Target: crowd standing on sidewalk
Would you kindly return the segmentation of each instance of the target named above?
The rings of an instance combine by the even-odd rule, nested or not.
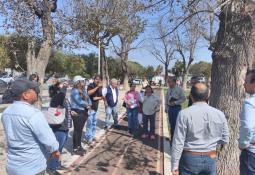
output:
[[[86,122],[86,131],[84,138],[86,143],[91,146],[95,140],[95,136],[97,121],[97,113],[99,101],[102,100],[105,105],[105,121],[104,126],[107,131],[110,127],[110,121],[113,117],[113,128],[119,128],[118,112],[117,107],[119,95],[118,82],[116,79],[111,79],[109,86],[103,87],[101,77],[97,74],[87,88],[85,88],[86,83],[84,78],[78,75],[73,78],[73,86],[70,96],[70,102],[67,96],[67,88],[68,84],[67,80],[55,80],[54,84],[49,88],[50,105],[46,113],[41,111],[34,105],[38,99],[38,95],[40,92],[38,81],[39,77],[35,75],[31,75],[29,79],[23,78],[16,79],[12,84],[9,90],[14,101],[3,113],[2,120],[6,136],[8,148],[7,166],[6,167],[7,173],[11,175],[28,175],[26,174],[44,175],[46,170],[51,174],[55,174],[61,168],[61,152],[67,140],[69,130],[73,125],[74,129],[73,134],[73,154],[83,156],[86,152],[81,143],[83,138],[83,130]],[[190,102],[188,108],[181,110],[181,106],[185,99],[184,92],[181,87],[177,85],[175,77],[170,77],[168,81],[169,88],[166,94],[165,103],[165,111],[168,115],[171,132],[171,141],[172,171],[173,175],[188,175],[199,174],[212,175],[217,174],[217,158],[216,145],[226,145],[229,141],[229,130],[227,121],[223,112],[209,105],[209,89],[205,83],[201,82],[193,82],[189,98]],[[130,90],[125,93],[124,100],[124,104],[127,109],[128,125],[129,133],[133,136],[139,128],[138,113],[142,114],[142,126],[143,130],[142,139],[150,138],[152,140],[156,138],[155,131],[155,125],[156,113],[159,111],[161,102],[160,98],[154,94],[152,87],[148,85],[143,87],[143,91],[136,91],[136,85],[130,83]],[[245,100],[240,115],[241,124],[240,129],[239,147],[241,151],[240,160],[240,175],[250,175],[255,174],[255,136],[254,128],[255,103],[254,95],[255,93],[255,69],[247,73],[244,85],[246,93],[252,96]]]

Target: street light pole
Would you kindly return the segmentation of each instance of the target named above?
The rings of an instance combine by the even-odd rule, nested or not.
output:
[[[99,38],[98,46],[99,50],[97,51],[99,52],[98,55],[98,75],[100,75],[100,66],[101,52],[100,54],[101,47],[101,43]]]

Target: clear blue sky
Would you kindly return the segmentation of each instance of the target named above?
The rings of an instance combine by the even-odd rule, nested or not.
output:
[[[159,65],[160,64],[162,64],[154,58],[146,49],[147,48],[140,48],[130,52],[129,56],[130,60],[135,61],[139,63],[144,66],[146,66],[151,65],[155,67]],[[153,28],[149,26],[155,24],[159,17],[161,15],[166,12],[163,9],[162,11],[155,14],[147,14],[145,17],[147,18],[149,27],[146,27],[146,28],[145,32],[140,35],[138,39],[135,43],[137,43],[144,39],[148,38],[150,37],[152,32],[153,32]],[[205,45],[207,44],[205,42],[201,42],[199,47],[196,49],[195,56],[195,60],[194,62],[204,61],[211,62],[211,53]],[[86,49],[82,49],[72,50],[76,53],[84,53],[86,54],[92,52],[96,52],[97,54],[97,50],[94,46],[90,46]],[[108,56],[114,54],[109,50],[108,49],[107,54]],[[4,34],[5,32],[2,27],[0,30],[0,34]],[[0,26],[1,26],[3,19],[0,15]],[[171,61],[170,68],[173,66],[175,61]],[[62,0],[61,0],[57,2],[60,8],[61,4]],[[202,45],[204,46],[202,48],[201,44]],[[145,43],[146,45],[146,40]]]

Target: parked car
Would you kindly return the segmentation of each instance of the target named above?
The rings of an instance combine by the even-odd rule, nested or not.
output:
[[[12,76],[8,75],[3,75],[5,76],[0,77],[0,81],[1,80],[7,83],[8,84],[10,84],[13,80],[14,82],[14,78]]]
[[[9,85],[9,84],[4,81],[0,79],[0,94],[2,94],[8,89]]]
[[[138,85],[142,84],[142,79],[133,79],[132,83],[136,85]]]

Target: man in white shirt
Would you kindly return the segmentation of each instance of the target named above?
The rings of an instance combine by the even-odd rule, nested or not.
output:
[[[112,79],[109,86],[108,86],[102,90],[102,96],[103,94],[105,101],[104,99],[106,111],[105,125],[105,129],[108,129],[110,124],[109,123],[112,115],[113,117],[114,123],[114,127],[117,128],[118,126],[118,115],[117,110],[118,96],[118,92],[119,94],[117,87],[118,83],[117,79]]]

